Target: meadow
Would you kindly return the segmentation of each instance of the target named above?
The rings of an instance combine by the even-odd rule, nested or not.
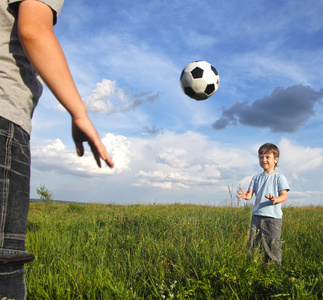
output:
[[[283,245],[283,264],[280,270],[273,264],[265,265],[259,255],[248,257],[247,252],[248,234],[251,216],[251,207],[217,207],[198,205],[133,205],[127,206],[71,203],[65,204],[32,203],[30,208],[26,246],[28,251],[35,254],[35,261],[26,266],[26,278],[28,289],[28,299],[190,299],[323,299],[323,207],[289,207],[284,209],[282,241]]]

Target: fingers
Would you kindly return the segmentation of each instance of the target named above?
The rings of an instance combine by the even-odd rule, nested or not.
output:
[[[111,168],[115,167],[114,166],[114,163],[108,154],[108,157],[105,159],[104,159],[107,165]]]
[[[101,168],[101,157],[97,149],[94,144],[93,144],[90,142],[88,142],[90,146],[91,150],[96,161],[98,166]]]
[[[265,195],[265,199],[266,198],[272,202],[272,204],[275,204],[276,202],[274,198],[274,196],[269,193],[269,196]]]
[[[109,167],[112,168],[114,167],[114,164],[106,149],[102,143],[101,142],[102,146],[100,149],[100,156],[102,160],[104,160]]]
[[[240,194],[243,192],[241,187],[238,191],[237,189],[237,193]]]
[[[82,157],[84,154],[84,148],[82,142],[75,142],[76,149],[78,156]]]
[[[240,189],[236,192],[240,195],[236,197],[242,197],[244,193],[245,195],[246,193],[240,186]]]
[[[72,133],[76,148],[77,153],[80,157],[84,155],[84,151],[83,142],[88,142],[96,162],[99,167],[101,167],[101,159],[105,161],[107,165],[111,168],[113,168],[114,164],[108,153],[99,136],[92,124],[88,118],[84,119],[73,120],[72,127]]]
[[[273,198],[273,197],[269,192],[269,196],[265,195],[266,198],[270,200],[274,199]]]
[[[112,160],[106,150],[103,144],[100,141],[100,145],[96,146],[93,143],[89,142],[90,147],[98,166],[101,167],[101,159],[104,160],[109,167],[112,168],[114,167],[114,164]]]
[[[91,149],[91,151],[94,157],[97,164],[100,168],[102,167],[101,163],[101,159],[104,160],[109,167],[112,168],[114,167],[114,163],[105,149],[105,148],[103,145],[100,147],[95,146],[92,142],[88,142],[89,145]],[[75,142],[77,154],[81,157],[84,155],[84,150],[83,143],[81,142]]]
[[[239,202],[243,199],[243,194],[245,194],[245,191],[240,187],[238,191],[236,192],[240,195],[236,196]]]
[[[102,168],[101,159],[104,160],[109,167],[112,168],[114,167],[114,164],[112,160],[107,152],[104,147],[104,145],[99,152],[98,148],[93,144],[94,143],[88,142],[89,145],[92,153],[98,166],[98,167]],[[84,155],[84,148],[82,142],[75,142],[77,154],[81,157]]]

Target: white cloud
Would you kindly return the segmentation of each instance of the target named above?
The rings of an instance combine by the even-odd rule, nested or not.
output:
[[[109,113],[118,112],[119,108],[113,104],[113,101],[116,102],[124,103],[125,99],[125,90],[120,89],[116,87],[116,81],[112,81],[107,79],[103,79],[101,83],[97,83],[96,87],[89,96],[84,98],[84,101],[89,111],[99,112],[104,113]]]
[[[188,189],[194,185],[205,184],[206,180],[202,178],[197,178],[191,175],[187,172],[179,171],[164,173],[160,171],[156,171],[150,172],[139,171],[138,175],[137,173],[138,182],[133,185],[138,186],[148,186],[157,187],[165,189]],[[209,180],[207,183],[209,184],[216,183],[216,180]]]
[[[126,137],[119,135],[116,136],[110,133],[107,133],[102,139],[102,141],[114,162],[115,163],[115,167],[116,173],[120,173],[129,170],[132,157],[133,157],[131,150],[131,143]]]
[[[176,134],[169,132],[164,133],[148,140],[142,139],[131,139],[135,157],[142,157],[144,160],[143,164],[138,164],[139,171],[137,172],[135,186],[150,186],[164,188],[168,189],[172,188],[181,189],[213,187],[220,185],[227,184],[239,175],[241,169],[249,163],[244,157],[250,158],[250,152],[242,149],[230,149],[214,141],[209,140],[206,136],[195,132],[188,132],[181,134]]]
[[[83,177],[93,177],[105,175],[119,174],[128,170],[131,160],[130,142],[124,136],[110,134],[106,134],[102,140],[108,151],[115,163],[115,167],[111,169],[103,163],[103,168],[98,168],[91,152],[86,151],[83,157],[78,157],[75,151],[67,149],[60,139],[51,140],[47,140],[45,145],[36,145],[32,147],[32,168],[44,171],[55,171],[59,173]]]
[[[312,171],[321,169],[323,165],[323,148],[316,148],[306,147],[298,145],[290,140],[283,138],[279,144],[279,147],[282,153],[281,168],[286,172],[291,175],[291,177],[297,180],[306,181],[305,177],[308,173]]]
[[[82,159],[77,156],[74,150],[69,150],[59,139],[48,141],[42,145],[32,146],[32,153],[33,169],[42,173],[46,171],[54,171],[65,176],[71,175],[75,178],[80,177],[91,179],[88,184],[98,194],[102,189],[102,196],[106,194],[105,190],[109,188],[109,193],[115,195],[127,193],[127,198],[122,201],[132,202],[137,190],[146,190],[147,195],[161,195],[171,201],[173,193],[183,193],[191,198],[200,195],[199,200],[206,201],[228,198],[228,186],[232,186],[234,192],[238,185],[247,190],[252,176],[262,171],[258,164],[256,151],[260,145],[251,145],[247,148],[235,147],[210,140],[207,136],[194,132],[189,131],[182,134],[167,132],[159,135],[135,137],[127,137],[119,135],[107,134],[102,139],[115,163],[113,171],[106,166],[101,169],[97,167],[91,153],[87,151]],[[287,205],[302,205],[310,203],[318,203],[323,198],[321,177],[315,175],[323,166],[323,149],[304,147],[290,140],[282,139],[278,145],[281,151],[281,156],[278,171],[286,176],[290,184],[291,190]],[[103,187],[104,175],[114,175],[108,179],[110,184]],[[110,186],[112,182],[118,183],[114,186]],[[312,187],[307,183],[311,181]],[[170,193],[168,198],[166,193]]]
[[[257,157],[257,150],[260,145],[251,145],[247,148],[235,147],[231,145],[227,146],[218,142],[210,140],[204,135],[194,132],[187,132],[183,134],[175,134],[168,131],[163,134],[149,139],[131,139],[134,153],[138,160],[135,164],[136,175],[135,186],[148,187],[156,187],[164,189],[191,190],[192,193],[203,190],[205,194],[213,190],[214,194],[226,192],[228,185],[234,184],[234,189],[240,186],[247,189],[253,175],[261,172]],[[292,198],[304,188],[309,188],[313,191],[302,199],[303,203],[310,203],[322,195],[322,180],[315,174],[321,169],[323,162],[323,149],[306,147],[297,144],[290,140],[282,139],[278,145],[281,151],[281,156],[278,171],[286,176],[291,186],[291,192],[288,196]],[[308,186],[309,180],[314,188]],[[316,198],[311,199],[310,194]],[[305,182],[305,186],[299,184]]]
[[[285,206],[309,206],[307,205],[321,206],[323,202],[323,192],[321,191],[312,191],[306,190],[304,191],[295,191],[297,192],[292,191],[288,193],[288,200],[282,205]]]
[[[112,81],[107,79],[103,79],[101,83],[97,83],[96,87],[89,96],[84,98],[85,105],[87,106],[88,111],[101,113],[108,114],[127,111],[134,110],[138,107],[146,103],[152,103],[159,98],[159,93],[153,94],[151,92],[132,95],[125,89],[121,89],[116,86],[116,81]]]

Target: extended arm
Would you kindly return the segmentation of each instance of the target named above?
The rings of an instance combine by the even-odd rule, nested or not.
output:
[[[270,196],[264,196],[268,199],[274,204],[281,203],[287,200],[287,192],[286,190],[282,190],[281,192],[280,190],[280,194],[279,196],[275,198],[270,194],[268,195]]]
[[[113,163],[92,123],[89,118],[84,104],[75,85],[62,49],[55,35],[53,28],[53,13],[50,7],[43,3],[36,0],[23,0],[19,6],[18,21],[18,31],[21,43],[29,60],[49,88],[62,105],[65,107],[70,114],[72,119],[72,133],[78,155],[81,156],[84,154],[83,142],[88,141],[98,165],[101,166],[100,158],[104,160],[110,167],[113,167]]]
[[[242,199],[249,200],[252,198],[253,194],[253,190],[251,189],[249,189],[246,193],[241,187],[237,192],[239,195],[237,197],[240,202]]]

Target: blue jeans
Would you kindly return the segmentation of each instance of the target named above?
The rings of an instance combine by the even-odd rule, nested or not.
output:
[[[265,255],[265,263],[272,261],[276,262],[280,266],[282,262],[282,250],[281,239],[282,223],[282,219],[277,219],[263,216],[253,215],[251,221],[250,233],[249,238],[249,255],[256,249],[260,250],[264,249]]]
[[[24,131],[21,127],[1,117],[0,118],[0,299],[4,298],[20,300],[21,299],[26,299],[26,288],[24,272],[24,264],[34,259],[33,254],[26,253],[25,246],[25,239],[29,206],[30,176],[30,157],[29,134]]]

